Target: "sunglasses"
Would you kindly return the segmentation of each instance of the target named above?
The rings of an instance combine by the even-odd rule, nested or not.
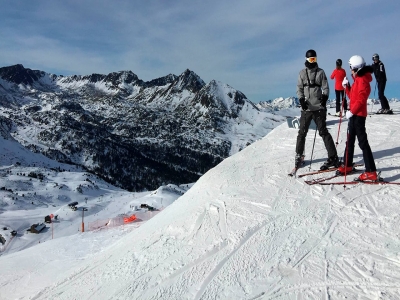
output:
[[[309,63],[313,63],[317,62],[317,57],[308,57],[310,58],[306,58],[306,59]]]
[[[372,60],[376,60],[380,59],[376,56],[372,57]]]

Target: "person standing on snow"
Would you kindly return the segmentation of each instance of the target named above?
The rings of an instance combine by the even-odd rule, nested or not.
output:
[[[387,99],[384,94],[387,79],[384,64],[380,61],[379,56],[379,55],[375,53],[372,58],[373,62],[372,66],[378,88],[378,96],[380,100],[381,104],[381,109],[377,110],[377,114],[393,114],[392,110],[391,110]]]
[[[329,87],[327,78],[324,70],[318,67],[317,60],[317,55],[315,51],[311,49],[306,52],[305,68],[300,71],[297,84],[297,94],[302,108],[301,112],[300,125],[298,133],[296,146],[295,167],[296,169],[300,166],[302,161],[306,138],[309,127],[312,120],[316,123],[319,133],[323,140],[328,153],[328,160],[322,165],[320,169],[323,170],[333,166],[338,168],[339,162],[336,149],[331,135],[326,126],[326,104],[329,94]]]
[[[373,156],[367,137],[365,125],[367,114],[367,100],[371,91],[370,83],[372,79],[373,68],[370,66],[366,66],[364,59],[358,55],[353,55],[349,61],[350,67],[354,81],[353,86],[350,86],[346,76],[342,83],[342,84],[350,100],[349,110],[345,113],[348,120],[348,138],[344,155],[344,164],[338,168],[338,174],[346,174],[353,171],[353,161],[355,138],[357,137],[360,147],[363,153],[363,157],[365,165],[365,172],[361,174],[358,178],[359,181],[374,181],[378,180]]]
[[[344,69],[342,67],[342,60],[337,58],[336,63],[336,68],[332,73],[330,77],[331,79],[335,79],[335,84],[336,104],[336,111],[335,116],[340,116],[341,112],[341,98],[343,102],[344,111],[347,111],[347,102],[345,97],[344,96],[344,89],[342,85],[342,80],[346,77],[346,73]]]

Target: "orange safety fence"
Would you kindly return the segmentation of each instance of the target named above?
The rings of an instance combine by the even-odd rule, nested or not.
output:
[[[133,214],[134,215],[132,215],[129,217],[124,217],[124,223],[129,223],[134,221],[138,218],[135,217],[137,216]]]
[[[142,223],[147,221],[164,209],[162,208],[156,211],[152,211],[136,212],[135,214],[122,216],[106,219],[101,219],[95,220],[91,222],[88,222],[88,227],[85,226],[85,231],[91,231],[108,228],[111,228],[123,225],[128,225],[132,223],[137,223],[139,227]]]

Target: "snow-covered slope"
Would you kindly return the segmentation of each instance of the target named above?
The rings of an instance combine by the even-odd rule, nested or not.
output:
[[[1,299],[265,299],[397,299],[400,292],[400,245],[398,209],[400,187],[392,185],[349,185],[345,190],[342,185],[332,186],[304,185],[304,179],[289,178],[286,173],[292,168],[297,131],[282,124],[264,138],[225,160],[202,176],[188,192],[144,225],[123,236],[116,233],[111,246],[99,245],[98,239],[110,239],[103,233],[78,234],[64,240],[54,240],[20,252],[0,257],[0,283]],[[367,131],[378,169],[387,180],[400,181],[400,117],[396,114],[391,116],[375,115],[367,118]],[[312,168],[317,168],[327,157],[321,138],[317,135]],[[339,118],[327,117],[332,135],[336,140]],[[346,124],[344,120],[338,146],[339,154],[344,151]],[[306,144],[306,160],[310,155],[314,136],[310,132]],[[356,147],[355,162],[362,161],[361,151]],[[84,248],[92,239],[97,250]],[[393,105],[395,111],[399,113],[399,106]]]
[[[170,184],[153,191],[138,193],[129,192],[113,186],[101,179],[77,166],[59,163],[48,158],[39,153],[34,153],[26,149],[9,135],[4,138],[0,133],[0,234],[5,240],[5,244],[0,243],[0,255],[7,255],[21,250],[30,248],[42,242],[74,235],[82,229],[83,208],[85,208],[84,219],[87,231],[93,230],[93,226],[97,228],[109,228],[122,220],[121,215],[130,216],[135,213],[137,219],[134,228],[146,221],[177,199],[189,189],[192,184],[179,186]],[[44,223],[46,215],[58,216],[39,234],[33,234],[26,231],[34,224]],[[141,204],[146,204],[158,210],[149,212],[146,208],[140,209]],[[71,210],[67,205],[72,202],[78,202],[76,211]],[[17,232],[16,237],[11,236],[13,231]],[[104,225],[111,220],[111,224]],[[1,122],[0,125],[7,125]]]

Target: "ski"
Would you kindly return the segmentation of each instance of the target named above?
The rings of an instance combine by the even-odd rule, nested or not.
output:
[[[344,118],[344,116],[339,116],[341,115],[338,116],[335,114],[328,113],[329,116],[340,118],[340,117]]]
[[[382,114],[372,113],[367,114],[370,116],[375,115],[396,115],[396,113],[386,114]]]
[[[383,180],[379,181],[361,181],[337,182],[318,182],[315,184],[326,185],[338,185],[357,184],[366,184],[377,185],[381,184],[384,185],[388,184],[395,185],[400,185],[400,182],[391,182]]]
[[[319,170],[306,173],[305,173],[298,175],[299,178],[310,175],[314,175],[322,173],[332,172],[337,170],[339,168],[335,167],[334,168],[330,168],[326,170]],[[364,164],[354,164],[354,167],[362,166]]]
[[[305,183],[309,185],[318,184],[320,184],[325,181],[333,179],[337,177],[341,177],[345,175],[340,173],[336,172],[335,175],[329,177],[325,177],[316,179],[309,180],[305,180]],[[348,175],[359,171],[360,170],[354,169],[351,172],[347,173]]]
[[[299,178],[310,175],[314,175],[324,173],[335,171],[339,168],[334,167],[336,168],[330,168],[326,170],[321,170],[313,171],[306,173],[305,173],[298,175]]]
[[[397,112],[396,113],[391,110],[391,112],[389,113],[384,113],[370,112],[369,115],[395,115]]]
[[[330,180],[335,178],[339,176],[340,175],[335,174],[335,175],[328,177],[318,178],[320,179],[305,180],[305,183],[309,185],[312,185],[321,183],[327,180]]]
[[[327,185],[337,185],[356,184],[360,184],[358,183],[365,184],[369,184],[373,185],[380,184],[384,185],[389,184],[396,185],[400,185],[400,182],[394,182],[386,181],[382,178],[380,176],[381,171],[378,174],[378,179],[375,181],[362,181],[357,179],[359,178],[354,178],[354,180],[353,181],[345,182],[324,182],[326,181],[317,182],[314,184]]]

